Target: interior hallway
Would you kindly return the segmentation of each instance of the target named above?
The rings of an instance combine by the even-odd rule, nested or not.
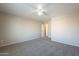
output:
[[[0,53],[4,53],[2,55],[9,55],[9,56],[11,55],[11,56],[79,56],[79,47],[75,47],[76,46],[66,45],[66,44],[62,44],[62,43],[54,42],[54,41],[50,41],[50,39],[49,38],[34,39],[34,40],[27,41],[22,43],[14,44],[13,45],[9,45],[9,46],[2,47],[0,48]],[[46,40],[47,39],[47,40]],[[0,55],[1,55],[1,54]]]

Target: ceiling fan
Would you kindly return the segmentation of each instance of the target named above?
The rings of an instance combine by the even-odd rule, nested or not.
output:
[[[37,5],[37,8],[32,12],[36,12],[39,16],[41,16],[45,14],[46,15],[47,10],[44,9],[42,5],[38,4],[40,5]]]
[[[45,9],[43,9],[49,5],[50,4],[46,4],[44,7],[42,4],[37,4],[37,7],[36,8],[31,6],[29,7],[32,7],[34,10],[31,12],[35,13],[40,16],[45,15],[47,15],[47,10]]]

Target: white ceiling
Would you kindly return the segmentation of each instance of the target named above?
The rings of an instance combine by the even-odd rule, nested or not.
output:
[[[42,21],[47,20],[48,20],[52,17],[50,16],[56,16],[66,14],[77,12],[78,14],[79,10],[79,4],[78,3],[74,4],[75,3],[70,4],[72,3],[69,4],[65,3],[66,4],[61,3],[63,4],[58,3],[60,4],[56,3],[42,3],[44,9],[48,11],[47,12],[45,15],[39,16],[35,13],[31,12],[34,10],[35,10],[36,6],[37,8],[38,3],[12,3],[6,4],[8,3],[4,4],[6,3],[0,3],[0,11],[3,12],[8,13],[13,15],[20,16],[25,18],[29,17],[27,18],[32,18],[33,19]]]

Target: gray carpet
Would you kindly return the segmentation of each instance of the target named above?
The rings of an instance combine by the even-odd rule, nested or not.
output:
[[[60,43],[55,42],[50,40],[51,39],[45,38],[46,39],[42,38],[40,39],[36,39],[28,41],[21,43],[11,45],[3,47],[0,48],[0,55],[2,56],[6,55],[4,56],[9,56],[7,55],[12,56],[79,56],[79,47],[77,47],[73,46]]]

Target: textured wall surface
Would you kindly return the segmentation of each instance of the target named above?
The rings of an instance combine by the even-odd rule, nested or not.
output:
[[[7,45],[21,42],[30,40],[38,38],[40,38],[41,32],[41,23],[40,22],[29,19],[25,19],[15,16],[2,13],[0,13],[0,46],[3,46]]]
[[[51,37],[53,41],[60,42],[66,44],[77,46],[79,46],[79,16],[77,14],[73,14],[71,15],[66,15],[60,16],[52,17],[51,26]]]

